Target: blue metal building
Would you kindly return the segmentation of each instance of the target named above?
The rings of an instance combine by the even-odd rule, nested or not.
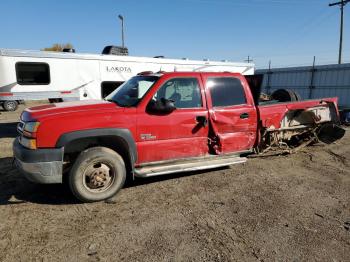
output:
[[[350,108],[350,63],[337,65],[326,65],[302,67],[278,68],[256,70],[256,74],[263,74],[262,92],[269,94],[278,89],[290,89],[299,93],[303,99],[308,99],[330,97],[339,97],[339,104],[340,108]]]

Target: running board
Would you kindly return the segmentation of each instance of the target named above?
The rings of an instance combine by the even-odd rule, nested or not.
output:
[[[205,159],[199,160],[186,161],[165,164],[161,164],[136,168],[135,167],[134,173],[136,177],[149,177],[161,175],[174,173],[194,171],[201,170],[210,169],[232,165],[246,162],[247,159],[244,157],[231,156],[233,157],[216,157],[213,159],[203,158]]]

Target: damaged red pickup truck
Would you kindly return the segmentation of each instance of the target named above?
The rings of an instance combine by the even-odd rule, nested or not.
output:
[[[24,110],[18,128],[20,135],[15,141],[13,147],[16,164],[30,181],[42,183],[61,183],[66,178],[74,195],[82,201],[91,202],[110,198],[122,188],[127,177],[145,177],[194,170],[206,169],[245,162],[247,154],[266,154],[279,150],[290,152],[309,143],[318,141],[331,142],[342,137],[345,131],[338,126],[339,120],[336,98],[291,102],[269,101],[259,104],[260,89],[247,83],[253,83],[249,77],[233,73],[162,72],[140,74],[130,79],[107,97],[105,101],[88,101],[59,103],[34,107]]]

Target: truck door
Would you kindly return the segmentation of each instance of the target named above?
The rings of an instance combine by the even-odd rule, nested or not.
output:
[[[203,78],[206,88],[207,99],[209,108],[210,122],[218,144],[215,150],[218,153],[225,153],[245,151],[250,150],[254,145],[256,139],[257,125],[257,113],[252,96],[247,83],[240,75],[234,76],[231,74],[219,77],[214,74],[204,74]]]
[[[196,157],[208,154],[208,126],[207,122],[208,116],[208,111],[206,107],[204,96],[204,88],[201,86],[200,77],[171,77],[165,76],[157,88],[145,97],[147,100],[143,106],[138,106],[137,121],[137,143],[139,163],[178,159],[190,157]],[[154,100],[159,100],[162,98],[169,99],[174,101],[176,108],[174,111],[168,114],[155,114],[147,111],[147,104]]]

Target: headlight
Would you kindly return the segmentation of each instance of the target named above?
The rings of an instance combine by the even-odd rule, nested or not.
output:
[[[34,139],[30,139],[22,136],[20,139],[20,144],[21,144],[25,147],[30,149],[34,149],[38,148],[36,146],[36,140]]]
[[[26,124],[25,122],[24,128],[23,130],[31,133],[35,133],[37,130],[40,124],[40,122],[27,122]]]

